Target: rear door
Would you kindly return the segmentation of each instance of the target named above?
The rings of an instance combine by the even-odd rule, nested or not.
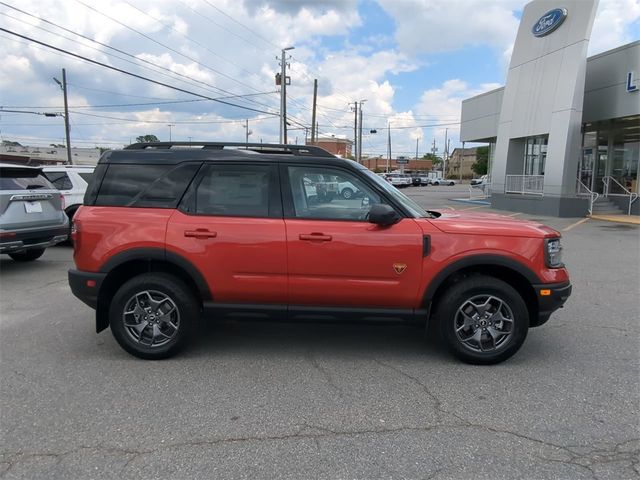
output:
[[[226,164],[214,163],[203,166],[184,198],[179,209],[170,217],[167,233],[167,249],[188,259],[202,272],[209,286],[215,303],[270,304],[285,304],[287,300],[286,263],[286,242],[277,166],[263,162],[251,164],[234,162]]]
[[[289,297],[291,305],[405,308],[414,308],[422,272],[423,232],[412,218],[405,218],[391,227],[380,227],[366,221],[371,204],[386,202],[370,185],[353,172],[346,169],[316,165],[282,165],[281,176],[283,183],[289,280]],[[330,178],[339,183],[351,183],[360,193],[349,198],[338,197],[329,202],[314,196],[306,181],[314,178]]]
[[[9,166],[2,165],[0,169],[0,229],[5,230],[21,230],[19,229],[59,226],[64,223],[65,215],[62,209],[60,194],[42,174],[40,169]]]

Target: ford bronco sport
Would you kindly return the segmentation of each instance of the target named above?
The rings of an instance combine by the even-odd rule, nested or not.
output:
[[[480,364],[498,363],[512,356],[522,345],[529,327],[541,326],[572,292],[567,271],[561,261],[560,233],[543,225],[491,214],[427,211],[378,176],[353,161],[338,158],[317,147],[284,145],[176,142],[131,145],[123,150],[106,152],[100,159],[82,205],[74,217],[75,269],[69,270],[69,282],[74,295],[96,310],[97,333],[109,327],[119,344],[133,355],[152,360],[171,356],[186,344],[201,317],[255,317],[294,321],[343,319],[398,320],[433,326],[452,353],[464,361]],[[362,195],[322,202],[316,198],[329,177],[336,183],[350,182]]]

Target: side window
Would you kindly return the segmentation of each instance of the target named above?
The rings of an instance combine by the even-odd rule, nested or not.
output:
[[[108,167],[101,183],[97,197],[94,204],[98,206],[126,206],[164,208],[175,208],[199,167],[199,163],[184,163],[177,165],[145,165],[113,164]],[[85,202],[93,195],[94,189],[91,185],[85,196]]]
[[[44,174],[55,187],[59,190],[69,190],[73,188],[71,181],[66,172],[44,172]]]
[[[195,213],[202,214],[228,216],[255,217],[269,217],[269,190],[272,167],[265,165],[209,165],[205,170],[196,188],[195,199]]]
[[[367,221],[370,206],[376,203],[382,203],[380,196],[376,193],[355,174],[337,169],[313,166],[289,166],[288,171],[294,208],[294,214],[296,218],[340,220]]]

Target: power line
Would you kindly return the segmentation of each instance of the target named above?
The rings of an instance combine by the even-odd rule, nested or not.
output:
[[[215,101],[219,103],[247,110],[270,115],[277,116],[277,113],[262,110],[236,104],[222,100],[217,99],[158,81],[115,67],[97,61],[71,52],[17,33],[0,27],[0,31],[19,37],[32,42],[85,61],[91,63],[140,79],[178,91],[209,100]]]
[[[186,99],[184,100],[173,100],[158,102],[132,103],[122,104],[87,105],[68,106],[69,108],[80,109],[108,108],[140,106],[157,105],[178,104],[211,101],[207,99]],[[260,93],[240,95],[221,97],[217,97],[217,99],[242,98],[252,96],[270,94],[275,92],[262,92]],[[53,109],[60,109],[63,107],[55,106],[15,106],[11,105],[4,108],[30,108]]]
[[[214,5],[207,0],[204,0],[204,2],[221,13],[223,15],[242,27],[248,31],[255,36],[261,39],[261,40],[277,49],[281,48],[269,40],[262,36],[258,34],[253,30],[232,17],[218,7]]]
[[[253,76],[256,72],[251,72],[247,70],[241,66],[230,60],[218,54],[209,48],[205,45],[195,40],[189,36],[183,33],[176,29],[172,26],[165,23],[147,12],[140,9],[126,0],[124,0],[125,3],[139,12],[154,20],[162,25],[180,35],[193,43],[206,50],[214,56],[223,60],[238,68],[246,73]]]
[[[81,34],[75,32],[48,20],[42,18],[2,2],[1,4],[28,16],[80,37],[91,42],[129,57],[135,60],[149,65],[153,68],[143,66],[131,61],[96,48],[90,45],[82,44],[87,47],[126,62],[172,79],[182,81],[196,87],[195,83],[208,87],[218,92],[234,95],[234,93],[215,86],[201,80],[193,79],[186,75],[170,70],[167,68],[149,61],[107,44],[103,43]],[[23,20],[11,16],[1,11],[1,14],[46,32],[76,43],[76,40],[51,31],[37,25],[30,24]],[[273,106],[260,103],[253,100],[249,101],[270,108]],[[159,72],[158,69],[168,72],[168,74]],[[177,76],[182,78],[180,79],[173,78]],[[180,80],[183,78],[187,80]]]
[[[80,0],[75,0],[76,2],[114,22],[143,37],[182,57],[187,59],[203,67],[238,84],[243,85],[255,91],[257,91],[254,87],[244,83],[226,74],[203,63],[189,56],[184,54],[177,50],[130,26],[102,12]],[[270,105],[264,105],[262,106],[271,107]],[[224,92],[228,94],[232,92]]]

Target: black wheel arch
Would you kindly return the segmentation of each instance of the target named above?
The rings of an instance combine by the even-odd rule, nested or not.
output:
[[[529,311],[530,322],[535,322],[538,317],[539,305],[535,290],[533,285],[543,283],[537,275],[529,268],[516,260],[499,255],[482,254],[466,257],[455,262],[442,269],[434,278],[427,287],[423,295],[422,306],[432,313],[437,310],[437,305],[443,291],[453,284],[469,276],[480,274],[497,278],[507,282],[519,292],[526,304]]]
[[[188,260],[181,255],[158,248],[139,248],[125,251],[109,259],[99,270],[107,275],[100,287],[100,291],[98,295],[96,311],[96,331],[99,332],[107,328],[109,324],[109,307],[114,294],[121,285],[129,279],[140,274],[150,272],[164,272],[175,276],[184,282],[194,293],[200,305],[204,302],[212,300],[212,295],[208,285],[202,273]]]

